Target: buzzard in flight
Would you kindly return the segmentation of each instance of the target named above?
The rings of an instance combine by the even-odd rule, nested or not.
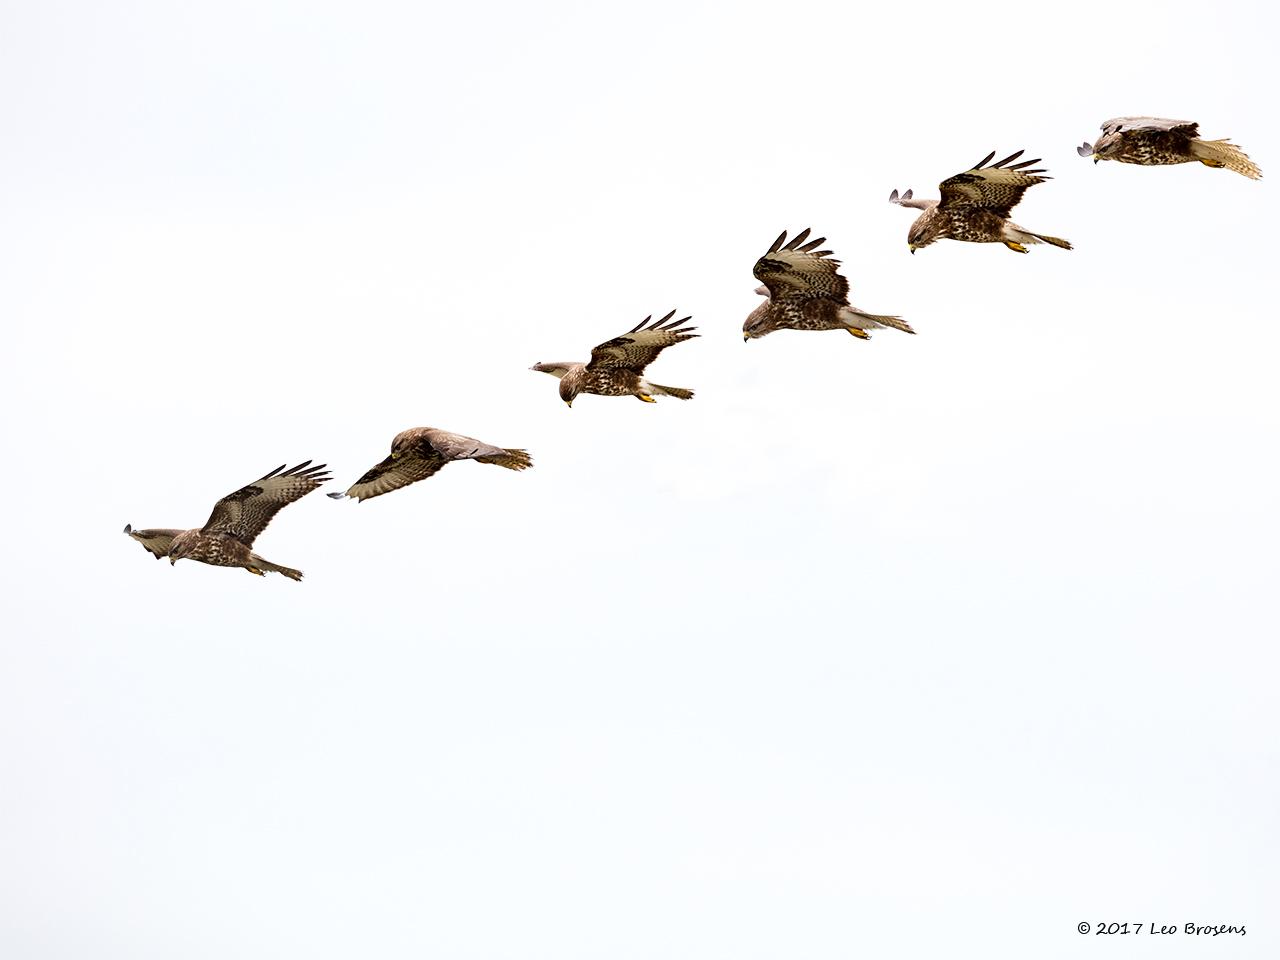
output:
[[[519,471],[532,466],[532,459],[526,450],[500,448],[466,436],[428,427],[405,429],[393,439],[389,456],[370,469],[343,493],[332,493],[327,496],[337,499],[348,497],[361,501],[387,493],[432,476],[450,461],[470,459]]]
[[[1198,123],[1148,117],[1113,118],[1102,124],[1103,136],[1092,146],[1086,142],[1076,150],[1082,156],[1098,160],[1110,160],[1139,165],[1166,165],[1199,161],[1209,167],[1226,168],[1253,179],[1261,179],[1261,171],[1240,148],[1226,140],[1203,140],[1198,137]]]
[[[1073,249],[1068,241],[1043,234],[1030,232],[1015,224],[1008,218],[1027,188],[1051,178],[1042,176],[1044,169],[1025,169],[1039,160],[1029,160],[1009,165],[1024,152],[1020,151],[994,164],[987,166],[995,155],[994,151],[971,169],[944,180],[940,185],[940,201],[912,199],[912,191],[908,190],[900,196],[895,188],[890,197],[890,202],[923,210],[910,229],[908,240],[911,253],[942,238],[981,243],[1000,242],[1015,252],[1027,253],[1026,244],[1044,242],[1066,249]]]
[[[653,383],[643,376],[645,369],[666,347],[698,336],[692,327],[683,326],[691,317],[673,320],[676,310],[657,321],[650,316],[624,334],[600,344],[593,349],[590,361],[584,364],[571,362],[537,363],[529,369],[550,374],[560,379],[559,391],[561,399],[571,407],[574,399],[583,393],[605,396],[634,396],[645,402],[655,402],[654,396],[669,396],[687,400],[694,396],[693,390]]]
[[[840,261],[829,257],[832,251],[815,249],[825,243],[825,237],[806,242],[810,232],[807,227],[788,242],[786,231],[779,235],[767,253],[758,260],[753,269],[754,276],[763,283],[755,292],[766,298],[746,319],[743,325],[744,341],[765,336],[777,330],[844,330],[861,339],[870,339],[867,330],[890,327],[909,333],[915,333],[900,317],[868,314],[851,306],[848,299],[849,283],[839,272]]]
[[[325,465],[311,466],[309,460],[287,470],[283,464],[263,477],[220,499],[203,528],[184,530],[161,528],[135,530],[128,524],[123,531],[139,542],[158,559],[167,556],[173,565],[180,559],[187,558],[218,566],[243,567],[253,574],[264,576],[266,572],[276,572],[296,581],[302,580],[302,571],[271,563],[250,550],[255,539],[283,507],[301,498],[330,478]]]

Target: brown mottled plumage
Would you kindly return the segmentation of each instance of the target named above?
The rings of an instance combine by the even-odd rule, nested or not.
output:
[[[1164,165],[1198,162],[1210,167],[1230,169],[1250,179],[1261,179],[1261,171],[1240,148],[1225,139],[1210,141],[1199,138],[1197,122],[1173,120],[1149,117],[1125,117],[1108,120],[1101,125],[1103,136],[1092,146],[1086,142],[1076,150],[1082,157],[1092,157],[1096,163],[1101,160],[1110,160],[1139,165]]]
[[[939,201],[912,199],[911,189],[900,196],[895,188],[890,197],[892,203],[924,210],[910,228],[908,242],[911,253],[942,238],[981,243],[999,242],[1018,252],[1026,253],[1026,244],[1044,242],[1070,250],[1072,245],[1066,240],[1025,230],[1008,219],[1027,188],[1052,178],[1042,176],[1044,169],[1025,169],[1039,160],[1030,160],[1008,165],[1023,154],[1021,150],[998,162],[987,166],[995,155],[994,151],[971,169],[946,179],[940,185],[941,197]]]
[[[179,559],[188,558],[212,565],[240,567],[260,576],[268,572],[277,572],[293,580],[302,580],[302,571],[277,565],[253,553],[250,549],[255,539],[283,507],[301,498],[330,478],[325,465],[311,466],[309,460],[287,470],[283,464],[263,477],[220,499],[216,504],[204,528],[184,530],[162,528],[135,530],[128,524],[123,531],[139,542],[156,558],[167,556],[174,565]]]
[[[634,396],[645,402],[654,402],[654,396],[669,396],[687,400],[693,397],[693,390],[653,383],[644,377],[644,370],[666,347],[698,336],[692,327],[683,326],[691,317],[674,320],[675,309],[656,322],[650,316],[624,334],[601,343],[593,349],[590,361],[584,364],[571,362],[537,363],[529,369],[550,374],[560,379],[559,394],[570,408],[575,397],[583,393],[605,396]]]
[[[777,330],[844,330],[861,339],[869,339],[868,329],[890,327],[909,333],[915,333],[900,317],[867,314],[851,306],[848,299],[849,283],[839,272],[840,261],[830,257],[832,251],[815,249],[825,243],[825,237],[806,242],[810,231],[806,228],[788,242],[785,230],[754,266],[753,273],[764,284],[755,291],[766,298],[747,318],[743,325],[744,341],[765,336]]]
[[[334,499],[350,497],[360,501],[376,497],[432,476],[446,464],[454,460],[471,459],[520,471],[532,466],[531,457],[526,450],[497,447],[466,436],[428,427],[406,429],[393,438],[390,455],[365,473],[346,492],[327,494]]]

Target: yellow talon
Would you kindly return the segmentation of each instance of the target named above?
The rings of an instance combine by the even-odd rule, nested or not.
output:
[[[1027,248],[1021,244],[1016,242],[1005,240],[1004,244],[1010,249],[1017,252],[1024,253],[1028,252]]]
[[[1209,159],[1200,159],[1203,164],[1212,168],[1221,168],[1225,165],[1220,161]]]
[[[643,401],[649,403],[656,403],[656,400],[652,396],[645,394],[641,393],[637,394],[638,398]]]
[[[265,572],[258,568],[250,566],[245,568],[252,574],[260,576],[265,576]]]
[[[847,331],[852,335],[860,339],[868,340],[870,339],[870,335],[860,328],[852,327],[846,327]]]

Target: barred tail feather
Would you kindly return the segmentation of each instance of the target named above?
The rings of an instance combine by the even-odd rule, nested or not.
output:
[[[250,562],[252,563],[251,572],[255,569],[264,573],[269,572],[275,572],[295,581],[300,581],[304,578],[302,571],[273,563],[253,554]]]
[[[659,385],[650,383],[649,386],[653,395],[662,396],[668,396],[684,400],[692,399],[694,395],[694,391],[689,389]]]
[[[1196,139],[1191,141],[1190,147],[1192,155],[1206,165],[1213,167],[1224,167],[1252,179],[1261,179],[1262,175],[1260,168],[1237,146],[1224,139],[1211,141]]]
[[[1042,234],[1031,234],[1038,240],[1065,249],[1069,250],[1073,249],[1072,243],[1064,239]]]
[[[530,454],[523,449],[505,448],[501,454],[476,458],[479,462],[498,465],[511,470],[519,471],[532,467],[532,460]]]
[[[880,326],[892,328],[910,334],[915,334],[915,332],[909,324],[900,317],[887,315],[875,315],[867,314],[855,311],[858,316],[871,321]]]
[[[916,333],[912,327],[900,317],[887,315],[875,315],[863,312],[855,308],[842,308],[840,319],[850,327],[864,330],[869,328],[884,327],[892,328],[910,334]]]

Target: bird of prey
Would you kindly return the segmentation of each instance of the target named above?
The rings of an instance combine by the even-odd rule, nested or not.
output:
[[[1015,224],[1008,218],[1027,188],[1052,178],[1042,176],[1044,169],[1025,169],[1039,161],[1029,160],[1009,165],[1024,152],[1020,150],[999,162],[988,165],[995,155],[994,151],[971,169],[944,180],[940,185],[941,198],[937,201],[913,199],[911,189],[900,196],[895,188],[890,197],[890,202],[923,210],[910,229],[908,242],[911,253],[940,239],[950,239],[981,243],[1000,242],[1016,252],[1027,253],[1026,244],[1044,242],[1066,249],[1072,249],[1071,244],[1063,239],[1029,231]]]
[[[470,459],[519,471],[532,466],[531,456],[525,450],[496,447],[470,437],[430,427],[418,427],[401,431],[392,441],[390,455],[371,468],[344,492],[327,494],[336,500],[348,497],[361,501],[382,495],[430,477],[451,461]]]
[[[1240,148],[1226,140],[1203,140],[1198,137],[1198,123],[1148,117],[1123,117],[1109,120],[1102,124],[1103,136],[1092,146],[1086,142],[1076,150],[1082,157],[1092,157],[1093,161],[1110,160],[1141,165],[1166,165],[1199,161],[1209,167],[1226,168],[1253,179],[1261,179],[1261,171]]]
[[[123,531],[139,542],[157,559],[167,556],[172,564],[186,558],[217,566],[241,567],[256,575],[264,576],[266,572],[276,572],[298,582],[303,576],[301,571],[272,563],[250,551],[255,539],[283,507],[301,498],[330,478],[324,464],[313,466],[309,460],[286,470],[284,464],[264,476],[217,501],[207,522],[202,528],[185,530],[162,528],[136,530],[127,524]]]
[[[591,359],[588,363],[560,362],[535,364],[529,369],[550,374],[560,379],[559,392],[561,399],[571,407],[574,399],[583,393],[605,396],[634,396],[642,401],[652,403],[655,396],[669,396],[685,400],[693,398],[693,390],[653,383],[644,376],[645,369],[666,347],[698,336],[692,327],[683,326],[691,317],[674,320],[674,310],[655,322],[651,315],[624,334],[601,343],[592,350]]]
[[[915,333],[900,317],[869,314],[851,306],[848,299],[849,283],[839,272],[840,261],[830,257],[832,251],[816,249],[826,242],[824,237],[805,242],[811,232],[806,228],[788,242],[785,230],[753,267],[754,276],[763,283],[754,291],[766,299],[747,316],[743,326],[744,341],[765,336],[777,330],[845,330],[855,337],[869,339],[868,330],[889,327],[908,333]]]

